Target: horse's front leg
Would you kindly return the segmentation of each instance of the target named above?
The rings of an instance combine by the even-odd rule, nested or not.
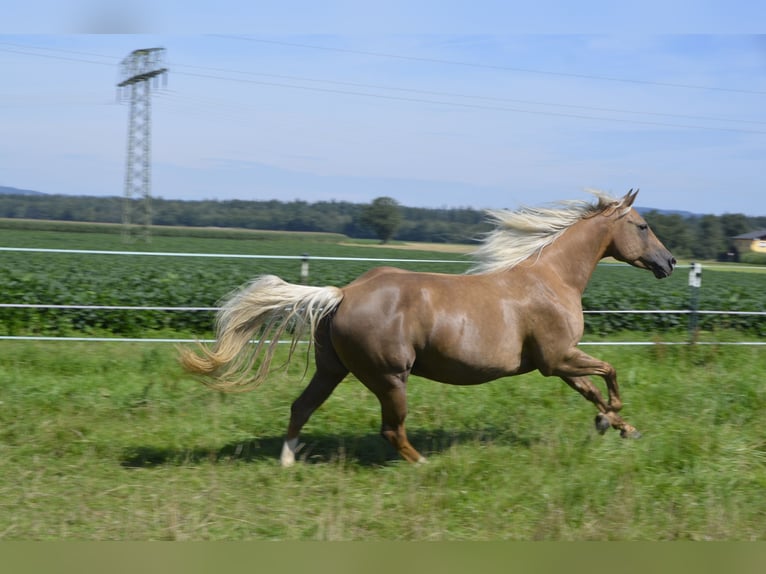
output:
[[[599,411],[595,419],[595,424],[599,433],[603,434],[611,427],[620,430],[622,438],[640,438],[640,433],[633,426],[625,422],[615,411],[611,409],[609,404],[605,402],[599,391],[588,377],[561,377],[567,384],[577,391],[587,399],[595,404]]]
[[[596,417],[596,428],[603,434],[610,426],[620,431],[623,437],[639,438],[640,434],[635,428],[624,421],[617,413],[622,407],[615,369],[612,365],[588,355],[577,348],[571,350],[559,364],[552,370],[552,374],[558,375],[568,384],[597,406],[599,413]],[[605,402],[601,394],[587,375],[598,375],[604,378],[608,391],[609,401]]]
[[[622,406],[617,379],[616,371],[611,364],[593,357],[574,347],[564,357],[553,370],[553,374],[563,377],[586,377],[590,375],[597,375],[603,378],[607,387],[609,400],[606,406],[606,411],[617,412],[621,410]],[[588,382],[591,388],[596,390],[592,383]]]

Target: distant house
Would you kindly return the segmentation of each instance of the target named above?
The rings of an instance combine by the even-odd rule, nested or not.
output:
[[[764,253],[766,253],[766,229],[755,231],[735,236],[731,238],[736,248],[739,253],[745,253],[749,251]]]

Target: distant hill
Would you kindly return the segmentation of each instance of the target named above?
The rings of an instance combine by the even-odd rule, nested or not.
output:
[[[17,188],[4,186],[0,186],[0,194],[5,195],[47,195],[37,191],[21,189]]]

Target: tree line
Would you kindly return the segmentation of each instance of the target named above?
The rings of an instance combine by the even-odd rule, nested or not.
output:
[[[151,200],[153,225],[204,227],[227,227],[272,230],[334,232],[357,238],[444,243],[473,243],[490,229],[481,210],[469,208],[421,208],[402,206],[391,198],[381,197],[368,204],[334,201],[307,202],[297,201],[202,200],[198,201],[171,200],[158,198]],[[678,258],[717,259],[733,258],[731,237],[766,227],[766,216],[750,216],[738,213],[733,214],[684,216],[680,214],[650,211],[643,214],[658,236]],[[121,223],[124,198],[117,197],[69,196],[63,195],[0,195],[0,217],[108,223]],[[134,200],[133,213],[139,213],[139,200]]]

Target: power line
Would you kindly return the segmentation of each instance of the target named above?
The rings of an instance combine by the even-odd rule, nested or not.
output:
[[[411,97],[387,95],[338,89],[306,86],[276,82],[261,81],[252,79],[228,77],[219,75],[203,74],[179,71],[175,74],[203,78],[223,80],[266,86],[318,92],[371,98],[394,101],[431,104],[481,110],[532,114],[537,115],[578,119],[603,121],[673,128],[735,132],[753,134],[766,134],[765,130],[754,130],[732,127],[680,124],[643,120],[593,116],[581,114],[526,109],[486,105]]]
[[[590,111],[666,117],[711,121],[742,123],[766,124],[766,121],[708,116],[639,111],[614,108],[568,104],[530,100],[515,99],[511,98],[429,90],[375,84],[371,84],[287,75],[245,71],[222,68],[197,66],[174,63],[174,68],[185,68],[250,76],[266,77],[284,80],[309,82],[368,89],[377,89],[433,96],[454,97],[491,102],[510,103],[579,109]]]
[[[766,95],[766,91],[751,90],[711,86],[706,86],[626,78],[619,78],[607,76],[562,72],[507,66],[416,56],[322,46],[309,44],[265,39],[234,35],[213,34],[212,36],[229,39],[235,39],[253,42],[335,52],[431,63],[526,73],[533,74],[615,82],[651,85],[663,87],[730,92],[757,95]]]
[[[98,53],[86,51],[67,49],[59,47],[54,48],[43,46],[38,46],[27,44],[21,44],[10,42],[4,42],[0,41],[0,45],[10,46],[18,48],[27,48],[71,54],[89,56],[109,59],[115,61],[120,60],[120,58],[116,56],[110,56]]]
[[[49,54],[25,51],[23,50],[7,48],[0,48],[2,52],[41,57],[60,60],[78,62],[110,66],[114,66],[114,61],[110,62],[106,62],[94,60]],[[59,51],[67,53],[71,53],[73,51],[46,48],[31,46],[25,46],[4,42],[0,42],[0,45],[19,47],[42,50]],[[116,59],[109,56],[106,56],[94,54],[88,54],[103,58],[109,58]]]
[[[765,131],[719,126],[705,126],[623,118],[608,117],[543,110],[536,110],[402,96],[398,96],[350,90],[316,87],[226,76],[219,74],[207,74],[178,71],[178,75],[275,87],[398,101],[442,105],[481,110],[509,112],[588,120],[606,121],[663,127],[734,132],[756,134],[766,133]],[[174,63],[174,68],[187,68],[247,76],[255,76],[294,81],[313,82],[355,88],[381,90],[503,103],[512,103],[584,110],[588,111],[686,119],[694,120],[751,124],[766,124],[764,121],[656,112],[637,111],[620,109],[515,99],[389,86],[276,74],[272,74]],[[235,36],[243,40],[337,51],[367,54],[363,51],[332,48]],[[0,48],[0,51],[104,65],[105,62]],[[466,65],[475,65],[468,63],[370,52],[371,55]],[[87,52],[29,46],[24,47],[106,58],[113,57]],[[719,88],[671,84],[660,84],[681,87],[717,90]],[[653,84],[658,83],[640,80],[624,80],[633,82]],[[591,79],[605,79],[599,76],[579,76]],[[745,91],[746,93],[761,94],[766,92]],[[15,46],[21,45],[0,42],[0,44]],[[475,66],[486,67],[482,63]]]
[[[630,110],[623,109],[518,99],[439,91],[343,81],[278,74],[273,74],[216,67],[197,66],[178,63],[172,63],[176,67],[224,73],[252,76],[269,77],[277,79],[322,83],[333,85],[393,91],[435,96],[454,97],[492,102],[503,102],[587,110],[591,111],[662,117],[672,117],[696,120],[741,123],[766,124],[766,121],[748,119],[726,118],[711,116]],[[0,45],[58,52],[70,54],[90,56],[115,60],[115,57],[90,52],[57,48],[39,47],[0,41]],[[105,62],[6,49],[0,48],[0,51],[89,63],[111,65]],[[680,84],[660,84],[694,88],[719,90],[714,87],[688,86]],[[266,40],[262,42],[290,45],[313,46]],[[351,51],[344,49],[317,47],[315,48],[336,51]],[[238,81],[234,78],[225,78],[216,76],[216,79]],[[258,39],[234,36],[251,41],[262,41]],[[766,92],[746,91],[744,93],[762,94]],[[601,79],[601,77],[582,75],[582,77]],[[391,56],[386,54],[372,53],[381,56]],[[629,80],[633,82],[645,82],[642,80]],[[401,58],[411,58],[408,56],[395,56]],[[437,61],[447,63],[447,59]]]

